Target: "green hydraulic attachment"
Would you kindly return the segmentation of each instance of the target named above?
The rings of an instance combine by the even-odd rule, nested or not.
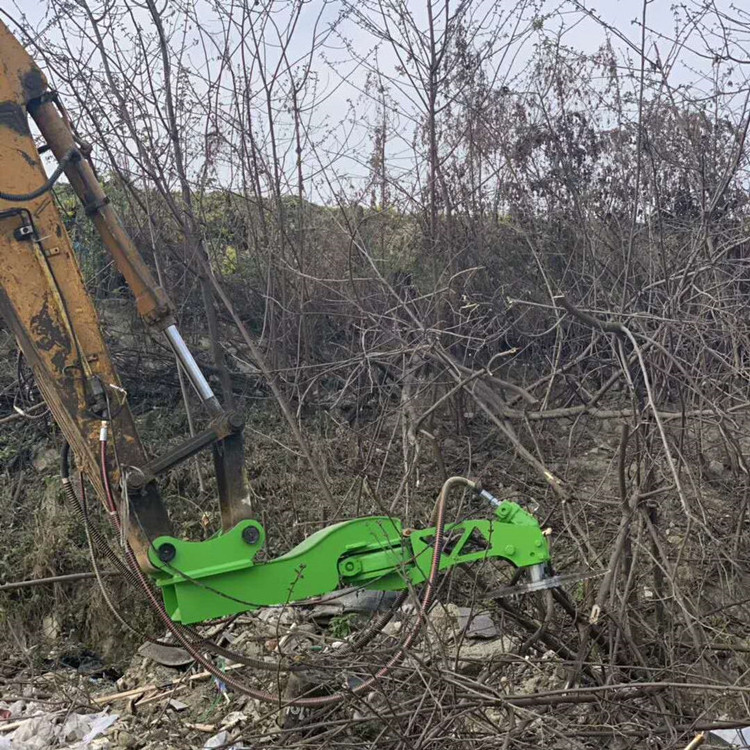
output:
[[[286,554],[268,561],[254,561],[265,545],[264,528],[255,520],[241,521],[230,530],[205,541],[195,542],[163,536],[156,539],[149,552],[150,561],[157,570],[154,577],[163,594],[166,610],[174,621],[188,624],[227,616],[259,608],[304,600],[348,587],[359,587],[377,590],[399,590],[422,583],[429,577],[434,551],[435,529],[404,530],[398,520],[385,516],[373,516],[341,522],[317,531]],[[493,520],[470,520],[445,525],[439,567],[446,570],[460,564],[492,558],[505,559],[519,568],[531,568],[533,578],[540,579],[549,559],[548,542],[536,519],[517,504],[505,501],[496,506]]]

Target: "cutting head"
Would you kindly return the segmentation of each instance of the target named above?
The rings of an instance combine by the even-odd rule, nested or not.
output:
[[[531,581],[502,587],[489,592],[485,598],[500,599],[561,587],[568,584],[580,582],[605,575],[607,571],[579,571],[566,574],[548,576],[539,574],[538,570],[531,569]]]

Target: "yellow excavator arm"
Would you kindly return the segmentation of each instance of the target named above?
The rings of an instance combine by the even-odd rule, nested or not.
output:
[[[72,128],[42,72],[8,28],[0,21],[0,269],[0,313],[14,334],[45,400],[75,456],[76,462],[105,504],[112,498],[121,518],[129,518],[126,534],[140,566],[149,570],[148,550],[151,540],[170,532],[169,520],[155,482],[156,476],[202,449],[213,448],[223,528],[227,530],[249,514],[242,462],[242,419],[223,410],[175,325],[172,305],[120,223],[88,161],[88,150],[76,141]],[[87,290],[69,237],[51,191],[54,180],[63,172],[99,233],[104,244],[133,293],[140,316],[153,334],[165,336],[211,417],[207,428],[165,455],[151,459],[145,451],[101,330],[97,314]],[[46,177],[39,150],[49,150],[60,164],[50,179]],[[33,120],[44,142],[39,149],[31,133],[29,118]],[[103,423],[110,446],[101,465]]]

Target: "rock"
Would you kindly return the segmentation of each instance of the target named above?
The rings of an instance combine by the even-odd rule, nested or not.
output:
[[[281,607],[269,607],[257,610],[257,619],[265,626],[264,630],[270,634],[277,635],[279,630],[283,631],[289,628],[290,626],[299,622],[299,617],[297,612],[293,609]]]
[[[233,639],[231,643],[231,649],[249,656],[263,656],[263,643],[259,638],[255,629],[251,626],[245,626],[244,630],[239,633],[232,633]]]
[[[34,452],[31,461],[35,470],[41,473],[45,472],[51,468],[57,466],[59,462],[59,452],[53,448],[37,448]]]
[[[460,608],[451,603],[446,604],[438,603],[428,614],[427,631],[440,640],[455,640],[459,633],[458,626],[458,622],[460,614]]]
[[[401,631],[403,627],[403,622],[398,620],[392,620],[383,627],[381,632],[385,635],[394,637],[398,635]]]
[[[381,591],[362,589],[357,589],[346,592],[336,592],[323,598],[321,602],[313,607],[309,614],[312,619],[324,619],[350,613],[365,614],[387,610],[391,608],[399,596],[399,592]]]
[[[59,640],[61,633],[61,624],[56,614],[51,614],[44,617],[42,621],[42,632],[43,638],[47,641],[53,642]]]
[[[135,737],[129,732],[125,731],[121,731],[117,734],[116,741],[117,747],[122,748],[125,750],[131,750],[137,746],[137,741]]]
[[[147,642],[138,647],[138,653],[143,656],[164,666],[173,667],[180,667],[190,665],[194,660],[185,649],[175,646]]]
[[[518,644],[514,639],[507,637],[500,637],[492,640],[479,640],[471,642],[464,641],[459,648],[457,665],[458,671],[467,674],[477,674],[490,662],[511,653],[518,648]],[[455,651],[451,658],[456,659]]]
[[[470,639],[492,639],[497,637],[499,633],[488,612],[476,612],[468,607],[460,607],[453,604],[437,605],[430,613],[429,619],[434,632],[443,640],[456,640],[462,635]]]
[[[461,611],[459,614],[459,630],[465,634],[467,639],[493,639],[499,636],[499,632],[488,612],[481,612],[471,615],[471,611],[466,608],[458,608],[461,610],[469,610],[466,612]]]

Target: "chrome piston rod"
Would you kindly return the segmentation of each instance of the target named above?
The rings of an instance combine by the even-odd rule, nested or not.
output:
[[[164,330],[170,345],[194,388],[211,413],[217,414],[223,411],[213,391],[176,326],[171,324]]]

